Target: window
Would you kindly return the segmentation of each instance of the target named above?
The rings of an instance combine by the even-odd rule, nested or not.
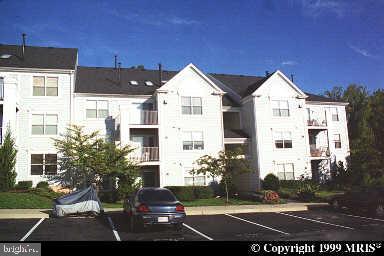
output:
[[[182,114],[191,115],[201,115],[202,113],[202,98],[200,97],[182,97]]]
[[[292,137],[291,132],[274,132],[274,136],[275,144],[276,148],[292,148]]]
[[[183,150],[202,150],[204,149],[203,132],[183,132]]]
[[[284,164],[277,164],[277,175],[280,180],[294,180],[294,165],[291,163],[286,163]]]
[[[289,116],[289,108],[288,101],[280,100],[272,100],[273,116]]]
[[[32,117],[32,134],[35,135],[57,135],[58,116],[55,114],[33,114]]]
[[[334,134],[334,139],[333,137],[334,143],[335,148],[341,148],[341,138],[340,134]]]
[[[87,100],[87,104],[86,115],[87,118],[104,118],[108,117],[108,101],[101,101],[91,100]]]
[[[187,186],[202,186],[206,185],[206,177],[202,175],[200,176],[195,176],[190,173],[191,169],[187,169],[186,171],[185,169],[184,185]]]
[[[31,175],[53,175],[57,174],[57,155],[55,154],[31,154]]]
[[[34,76],[33,79],[33,96],[58,96],[58,77],[52,77],[38,76]]]
[[[332,121],[339,121],[338,111],[337,108],[331,108]]]

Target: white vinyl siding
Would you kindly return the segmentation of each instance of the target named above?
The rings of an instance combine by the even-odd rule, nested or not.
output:
[[[189,115],[202,115],[202,101],[201,97],[182,97],[182,114]]]
[[[58,96],[58,77],[54,77],[46,76],[48,77],[42,76],[34,76],[33,79],[33,96]]]
[[[279,116],[283,117],[290,116],[288,101],[284,100],[272,100],[272,104],[273,116]]]
[[[335,148],[341,148],[341,138],[340,134],[334,134],[333,137],[334,144]]]
[[[203,150],[204,148],[203,132],[199,131],[186,131],[188,132],[183,132],[183,150]]]
[[[56,114],[32,114],[32,135],[57,135],[58,117]]]
[[[87,100],[86,113],[86,117],[89,118],[104,118],[108,117],[109,112],[108,109],[108,101],[98,100],[100,101],[92,100]]]

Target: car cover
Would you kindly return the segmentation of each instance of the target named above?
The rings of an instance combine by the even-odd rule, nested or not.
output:
[[[71,214],[83,213],[92,212],[98,214],[103,211],[102,205],[97,195],[97,193],[93,186],[89,186],[88,188],[81,190],[76,191],[70,194],[54,199],[53,204],[53,215],[60,217]]]

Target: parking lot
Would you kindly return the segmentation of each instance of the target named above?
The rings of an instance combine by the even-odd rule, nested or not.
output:
[[[7,241],[130,241],[193,241],[224,240],[245,241],[268,240],[384,240],[384,219],[352,214],[347,212],[336,212],[328,208],[320,208],[306,211],[290,212],[231,214],[187,216],[183,229],[178,231],[163,227],[154,227],[139,233],[130,233],[127,217],[121,212],[109,212],[103,217],[87,217],[49,218],[43,219],[0,219],[0,240]]]

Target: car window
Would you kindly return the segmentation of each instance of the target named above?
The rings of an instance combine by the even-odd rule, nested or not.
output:
[[[174,195],[169,191],[165,190],[144,190],[139,193],[139,197],[140,201],[149,202],[168,201],[176,201],[176,199]]]

